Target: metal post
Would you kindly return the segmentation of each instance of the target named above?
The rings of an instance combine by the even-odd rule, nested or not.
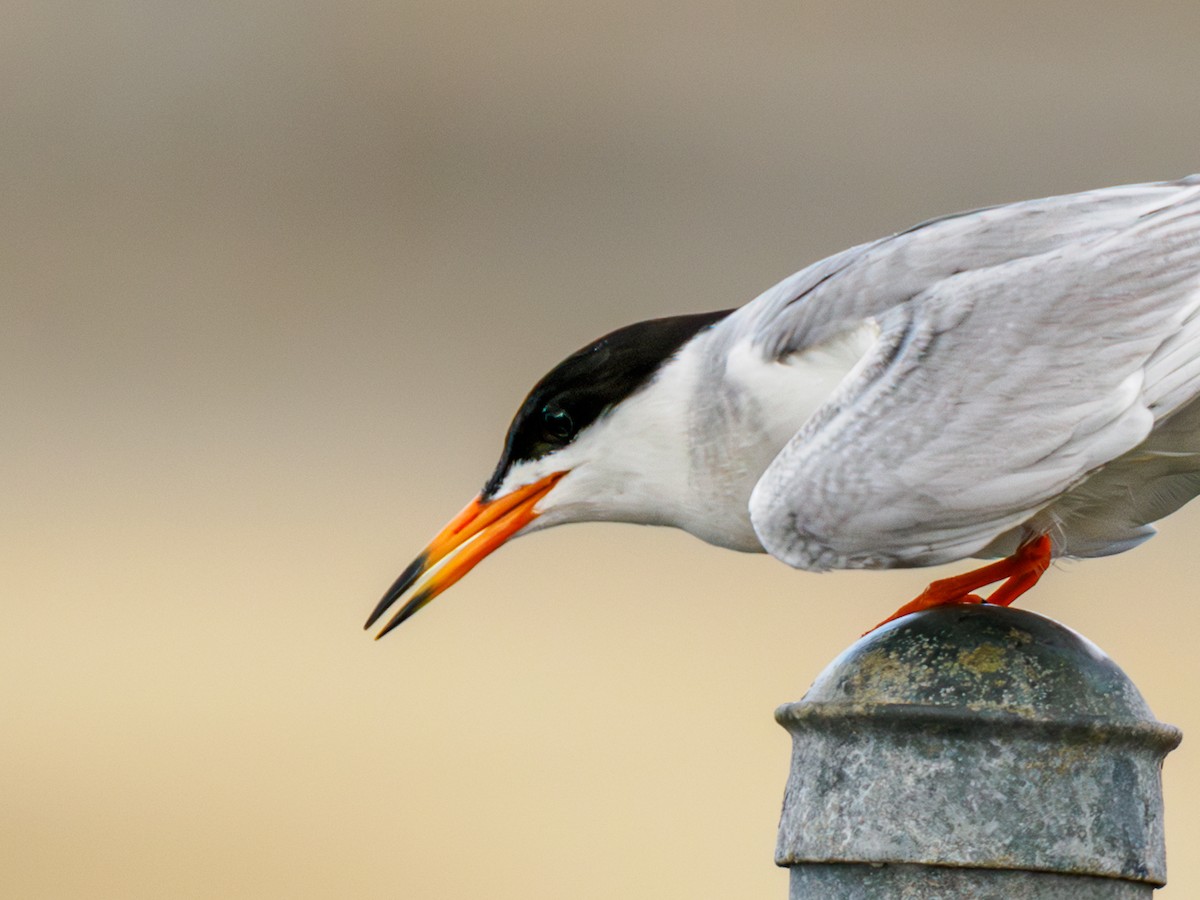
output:
[[[1161,781],[1162,760],[1181,740],[1179,729],[1158,722],[1127,675],[1090,642],[1059,624],[1029,612],[983,605],[939,608],[910,616],[877,630],[850,647],[822,673],[801,701],[781,707],[775,717],[793,736],[793,753],[779,830],[776,862],[790,868],[790,900],[1078,900],[1147,900],[1166,880]]]

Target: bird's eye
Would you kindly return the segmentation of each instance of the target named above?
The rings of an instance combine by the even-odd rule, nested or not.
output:
[[[557,441],[566,441],[574,434],[574,424],[568,412],[556,404],[548,404],[541,411],[547,437]]]

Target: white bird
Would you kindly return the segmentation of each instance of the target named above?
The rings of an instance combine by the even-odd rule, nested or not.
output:
[[[1007,604],[1038,580],[1052,557],[1095,557],[1127,551],[1156,533],[1152,525],[1200,492],[1200,174],[1179,181],[1117,187],[988,208],[932,220],[812,264],[736,310],[645,321],[614,331],[565,359],[532,388],[509,428],[500,462],[481,492],[421,553],[388,591],[367,621],[368,629],[403,595],[414,591],[377,636],[399,625],[509,538],[568,522],[600,520],[674,526],[721,547],[769,554],[794,567],[811,571],[931,566],[970,557],[1003,559],[973,572],[936,582],[896,614],[948,602],[980,602],[971,591],[1004,580],[989,601]]]

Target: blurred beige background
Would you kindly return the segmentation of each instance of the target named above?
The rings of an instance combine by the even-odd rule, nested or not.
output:
[[[985,204],[1200,171],[1200,7],[1191,0],[1162,4],[592,3],[15,2],[0,33],[0,313],[2,533],[0,878],[5,896],[28,898],[784,898],[787,878],[771,857],[790,744],[772,718],[843,646],[942,571],[806,576],[767,559],[715,550],[677,532],[579,525],[516,542],[387,640],[373,645],[359,625],[391,579],[489,474],[510,416],[532,381],[567,352],[612,328],[644,317],[736,305],[817,257],[934,215]],[[1134,676],[1159,716],[1190,735],[1166,766],[1172,900],[1200,896],[1200,711],[1197,643],[1200,507],[1168,520],[1159,539],[1124,557],[1058,567],[1025,603],[1088,634]]]

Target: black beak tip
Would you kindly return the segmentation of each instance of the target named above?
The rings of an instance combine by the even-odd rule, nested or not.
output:
[[[412,584],[416,582],[425,571],[427,558],[426,554],[422,553],[404,570],[378,603],[364,624],[364,630],[370,629],[382,616],[387,610]],[[394,625],[389,624],[389,629],[385,629],[385,633]]]
[[[404,622],[418,611],[432,599],[429,593],[422,591],[412,597],[396,614],[374,638],[376,640],[380,639]]]

